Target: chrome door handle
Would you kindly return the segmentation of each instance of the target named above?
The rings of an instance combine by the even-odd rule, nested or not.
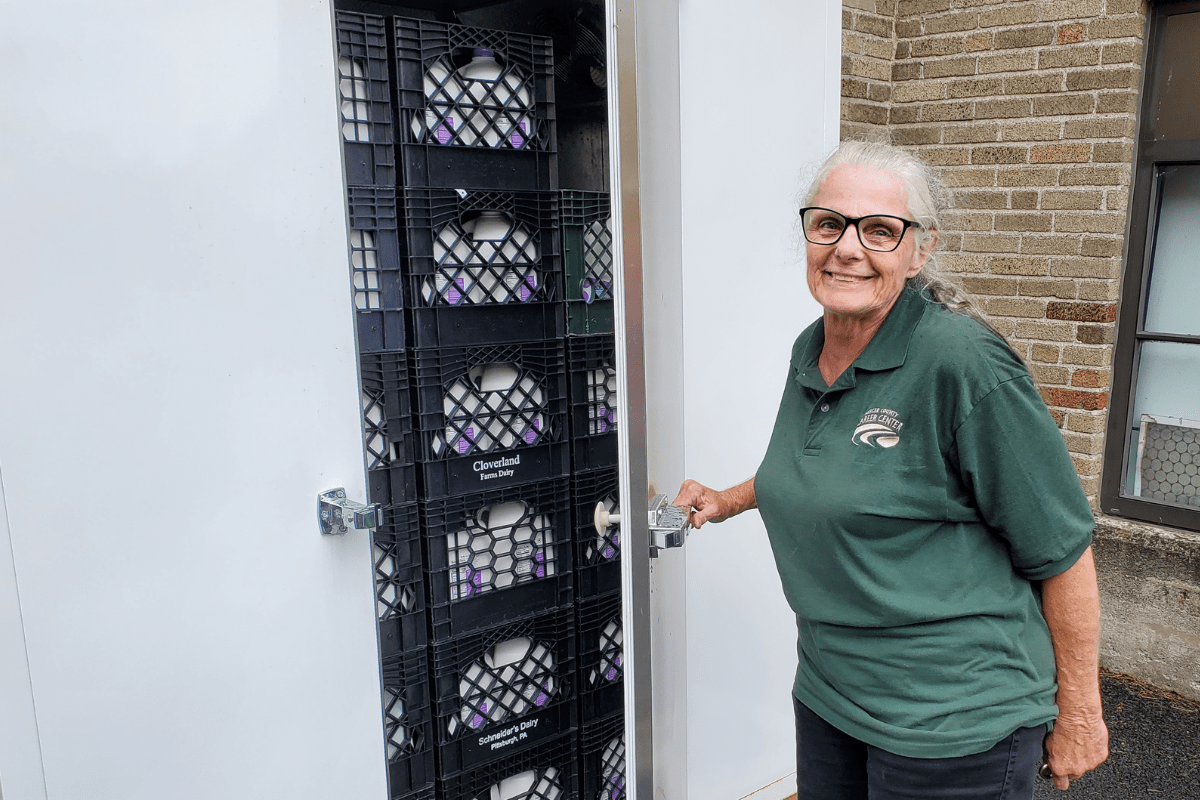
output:
[[[659,494],[650,499],[647,512],[650,537],[649,545],[651,558],[655,558],[660,550],[682,547],[686,541],[687,532],[690,527],[688,514],[686,510],[668,503],[666,494]],[[602,501],[595,506],[593,517],[593,523],[598,534],[603,536],[611,525],[621,525],[621,514],[609,512]]]

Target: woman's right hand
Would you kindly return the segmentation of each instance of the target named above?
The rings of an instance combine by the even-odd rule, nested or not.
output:
[[[689,510],[689,521],[693,528],[699,529],[707,522],[722,522],[731,517],[756,506],[753,484],[753,477],[743,483],[723,491],[714,490],[693,480],[685,480],[672,504]]]

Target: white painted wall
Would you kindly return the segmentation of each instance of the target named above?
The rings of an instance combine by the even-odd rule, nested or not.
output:
[[[839,124],[841,3],[836,0],[745,0],[736,6],[703,0],[682,0],[680,5],[684,300],[685,454],[688,476],[721,489],[753,474],[766,447],[786,375],[791,344],[798,333],[820,314],[806,288],[793,221],[803,172],[836,144]],[[691,535],[687,548],[688,759],[689,800],[735,800],[775,782],[759,796],[766,800],[795,793],[794,721],[789,695],[796,662],[794,619],[783,598],[765,534],[756,512]]]

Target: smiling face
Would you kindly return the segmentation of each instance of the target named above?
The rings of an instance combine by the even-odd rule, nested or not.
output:
[[[916,230],[907,230],[898,248],[891,252],[870,251],[863,247],[855,230],[847,229],[838,242],[832,245],[806,244],[807,279],[810,292],[823,308],[827,319],[872,325],[882,321],[896,301],[908,278],[915,276],[925,264],[929,254],[919,252],[914,244]],[[846,164],[830,173],[816,194],[812,205],[832,209],[850,218],[882,214],[912,219],[908,206],[907,193],[899,177],[890,172],[856,164]]]

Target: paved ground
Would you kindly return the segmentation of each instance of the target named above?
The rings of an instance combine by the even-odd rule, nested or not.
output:
[[[1110,758],[1104,765],[1072,785],[1068,792],[1059,792],[1048,782],[1039,780],[1034,797],[1042,800],[1200,800],[1200,704],[1151,687],[1124,676],[1106,675],[1102,677],[1102,690],[1110,736]]]

